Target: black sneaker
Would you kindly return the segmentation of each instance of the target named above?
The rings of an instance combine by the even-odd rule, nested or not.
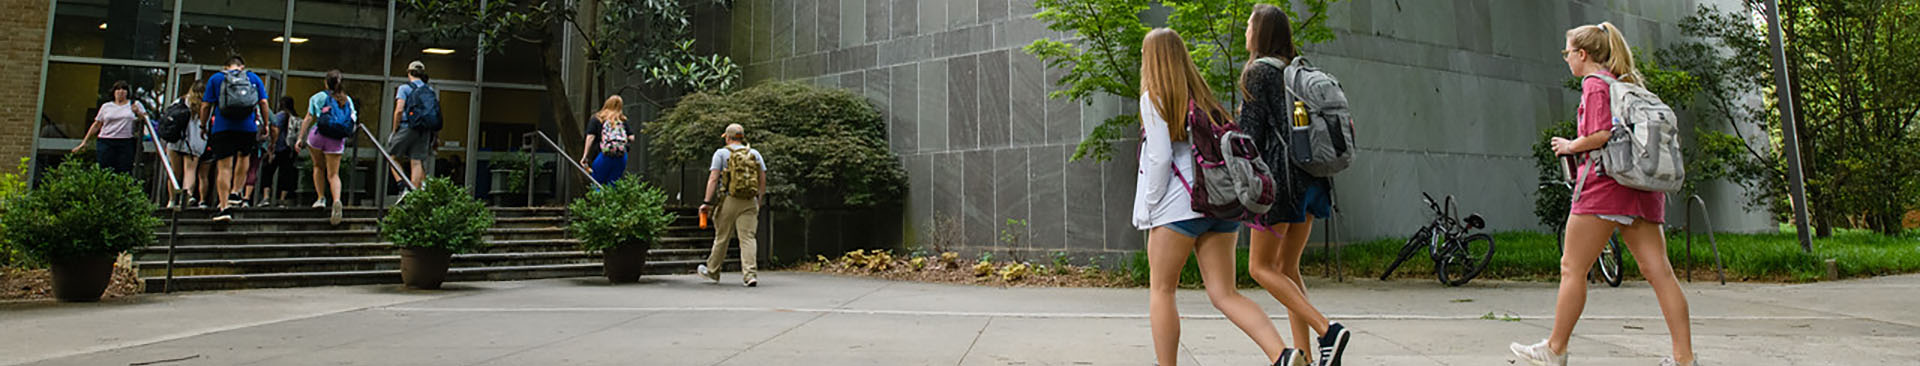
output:
[[[1340,366],[1342,357],[1350,336],[1349,332],[1341,323],[1333,322],[1328,325],[1327,332],[1318,339],[1319,366]]]
[[[216,214],[212,217],[212,221],[225,223],[226,222],[230,222],[233,220],[231,207],[227,209],[222,209],[215,213]]]
[[[237,193],[233,193],[228,196],[228,200],[229,206],[235,206],[240,205],[246,201]]]
[[[1302,351],[1290,348],[1286,348],[1282,353],[1279,359],[1272,364],[1275,366],[1310,366],[1301,359],[1305,356]]]

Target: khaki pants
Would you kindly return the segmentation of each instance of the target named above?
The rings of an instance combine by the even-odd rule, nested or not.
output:
[[[714,223],[716,230],[715,240],[706,266],[714,273],[719,273],[726,258],[729,240],[737,236],[740,240],[741,263],[743,278],[756,278],[757,246],[756,238],[758,205],[755,200],[736,198],[728,195],[716,210]]]

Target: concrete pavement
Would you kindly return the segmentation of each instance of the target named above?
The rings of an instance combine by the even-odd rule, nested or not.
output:
[[[1152,365],[1143,289],[998,288],[885,281],[814,274],[764,273],[761,288],[740,288],[732,275],[719,285],[691,276],[653,276],[636,285],[610,286],[596,278],[450,284],[446,291],[409,291],[394,285],[208,292],[145,296],[99,304],[0,304],[0,365],[769,365]],[[1697,352],[1709,365],[1915,365],[1920,355],[1920,274],[1841,282],[1794,285],[1688,283]],[[1320,309],[1356,330],[1346,365],[1508,365],[1507,342],[1543,339],[1551,321],[1554,284],[1478,281],[1464,288],[1442,288],[1431,281],[1308,280]],[[1571,349],[1580,365],[1654,365],[1668,350],[1667,335],[1651,291],[1640,282],[1617,288],[1595,287]],[[1260,350],[1213,309],[1200,291],[1182,291],[1179,306],[1189,318],[1183,322],[1183,365],[1263,365]],[[1279,321],[1285,313],[1264,291],[1244,291]]]

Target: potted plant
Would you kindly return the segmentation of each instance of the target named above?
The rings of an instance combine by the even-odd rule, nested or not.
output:
[[[648,251],[676,218],[676,214],[668,213],[664,206],[668,196],[662,191],[637,179],[622,179],[609,186],[589,193],[569,205],[572,218],[569,227],[571,234],[578,239],[583,250],[589,253],[602,252],[604,274],[613,283],[635,283],[644,272]]]
[[[401,275],[406,286],[421,289],[437,289],[444,281],[452,254],[476,251],[484,246],[482,238],[494,222],[494,215],[465,188],[443,177],[431,177],[426,180],[422,189],[410,193],[390,210],[379,222],[380,233],[384,239],[392,242],[401,252]]]
[[[489,195],[497,206],[520,206],[525,204],[532,156],[524,151],[518,151],[500,155],[489,164],[492,180]]]
[[[112,171],[85,160],[69,159],[47,173],[40,185],[23,196],[8,201],[0,219],[6,229],[5,240],[32,260],[49,264],[52,273],[54,296],[63,302],[97,302],[110,282],[118,255],[128,250],[148,245],[154,241],[153,231],[161,221],[152,215],[156,208],[133,177]]]

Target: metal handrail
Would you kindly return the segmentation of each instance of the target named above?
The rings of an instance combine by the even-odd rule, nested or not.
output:
[[[540,141],[544,142],[551,147],[570,165],[574,166],[577,172],[581,173],[595,188],[603,188],[602,184],[594,180],[590,172],[576,160],[566,153],[564,148],[555,142],[543,132],[538,130],[523,134],[523,145],[529,148],[529,154],[537,151],[530,151],[538,145],[531,143],[535,141]],[[531,194],[531,186],[528,187],[529,194]],[[538,140],[533,139],[538,136]]]
[[[382,157],[389,167],[402,182],[406,183],[408,188],[417,187],[408,175],[406,170],[402,170],[399,164],[381,143],[371,130],[361,123],[355,122],[355,129],[363,134],[366,138],[367,142],[371,143],[378,153]],[[376,199],[379,210],[385,211],[385,206],[384,197],[380,197]],[[384,181],[379,184],[386,184]],[[357,143],[356,145],[356,155],[357,153]]]
[[[151,122],[141,121],[148,135],[154,138],[154,143],[156,147],[156,154],[161,162],[171,193],[175,195],[181,194],[183,189],[178,177],[174,174],[173,163],[168,155],[168,150],[165,143],[158,138],[157,130]],[[165,273],[166,279],[162,286],[163,293],[170,293],[171,283],[174,279],[173,270],[175,262],[175,251],[179,234],[179,217],[183,207],[179,205],[175,205],[171,208],[170,233],[168,241],[167,262]]]
[[[1686,274],[1688,282],[1692,281],[1692,270],[1695,261],[1691,247],[1695,230],[1692,219],[1691,209],[1696,202],[1700,207],[1702,220],[1706,222],[1706,233],[1714,255],[1719,284],[1726,285],[1725,267],[1718,246],[1713,233],[1713,228],[1706,203],[1699,195],[1692,195],[1689,202],[1685,205],[1687,217],[1687,232],[1686,245],[1687,261]]]

